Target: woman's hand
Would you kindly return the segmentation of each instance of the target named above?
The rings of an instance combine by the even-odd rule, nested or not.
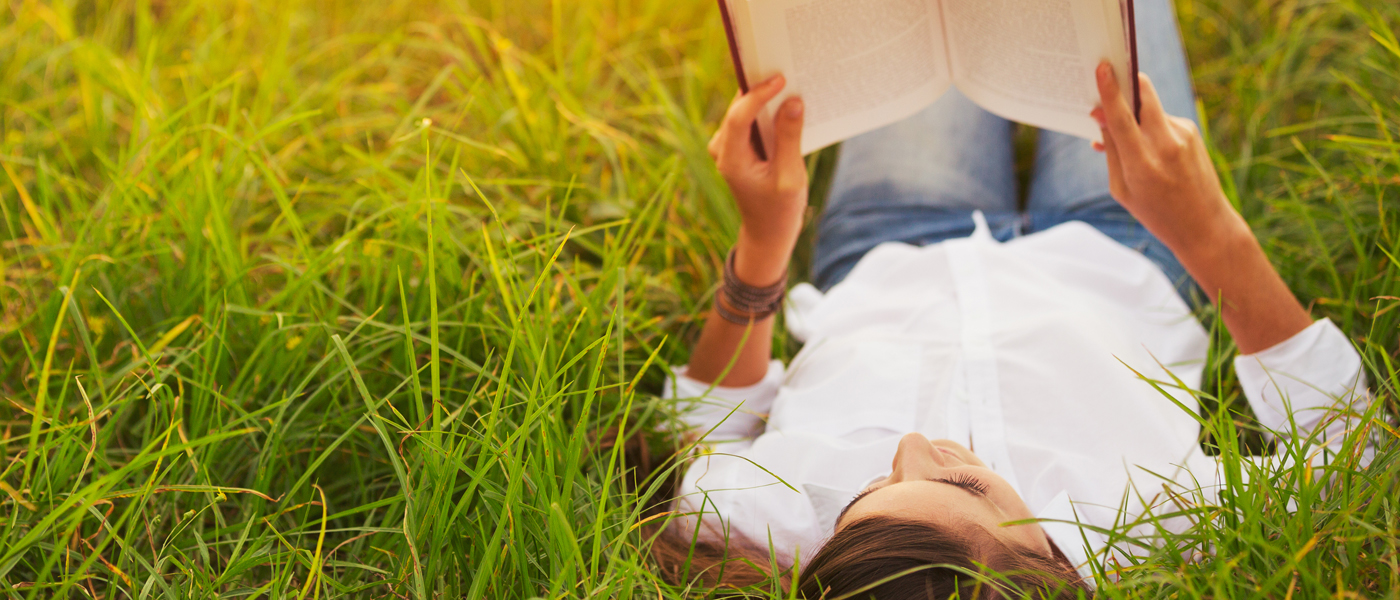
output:
[[[762,108],[781,92],[786,82],[782,76],[775,76],[734,100],[708,148],[736,200],[742,219],[736,254],[735,273],[746,283],[760,287],[777,281],[784,273],[801,229],[808,197],[808,176],[800,150],[803,121],[803,104],[799,98],[791,98],[782,105],[775,116],[773,148],[767,148],[769,160],[761,160],[750,142],[751,127]]]
[[[1249,232],[1247,225],[1226,198],[1200,133],[1192,120],[1166,114],[1151,80],[1140,74],[1141,124],[1136,120],[1108,63],[1102,63],[1096,72],[1102,105],[1091,113],[1103,130],[1103,144],[1095,147],[1107,153],[1111,194],[1141,223],[1180,257]]]
[[[735,275],[746,284],[763,287],[776,283],[784,276],[801,228],[808,197],[808,180],[799,145],[803,121],[803,104],[795,97],[785,102],[776,114],[774,147],[766,148],[769,160],[760,160],[750,141],[752,125],[760,110],[782,90],[786,81],[779,75],[734,99],[718,131],[709,143],[709,151],[734,195],[743,220],[735,248]],[[767,318],[742,326],[723,319],[713,307],[692,353],[686,376],[704,382],[730,387],[751,385],[765,378],[772,355],[771,347],[774,318]],[[714,302],[719,303],[723,294],[717,294]]]
[[[1169,247],[1218,308],[1241,353],[1250,354],[1268,349],[1310,326],[1311,319],[1272,266],[1244,219],[1233,208],[1224,194],[1200,134],[1192,120],[1167,115],[1148,77],[1141,76],[1141,124],[1136,121],[1109,66],[1103,63],[1096,74],[1103,105],[1092,112],[1101,125],[1110,174],[1110,192],[1138,221]]]

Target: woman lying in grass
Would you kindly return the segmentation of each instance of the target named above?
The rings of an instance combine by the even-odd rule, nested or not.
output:
[[[796,586],[801,597],[836,597],[863,589],[879,598],[995,597],[995,585],[973,589],[984,566],[1052,596],[1081,593],[1090,565],[1120,550],[1100,533],[1171,509],[1164,483],[1178,491],[1217,486],[1217,462],[1200,450],[1196,400],[1185,390],[1199,387],[1209,339],[1188,304],[1201,290],[1215,304],[1241,352],[1235,366],[1248,401],[1266,428],[1324,445],[1339,443],[1346,425],[1327,411],[1340,401],[1357,412],[1368,402],[1360,360],[1347,338],[1328,320],[1313,321],[1275,272],[1250,230],[1225,198],[1198,131],[1188,69],[1167,1],[1138,2],[1143,99],[1139,125],[1107,64],[1097,69],[1104,145],[1041,131],[1026,211],[1016,208],[1011,126],[954,92],[918,116],[845,143],[819,233],[813,279],[788,293],[788,330],[806,345],[787,368],[771,357],[772,314],[781,304],[787,268],[807,202],[807,173],[798,149],[803,107],[798,99],[779,107],[772,160],[761,161],[749,144],[749,123],[785,83],[775,78],[734,101],[709,148],[737,201],[744,221],[714,308],[687,364],[668,388],[669,397],[692,400],[684,418],[715,450],[688,465],[673,509],[682,513],[655,542],[654,553],[677,580],[699,575],[712,583],[746,584],[766,579],[762,565],[801,566]],[[1160,520],[1142,528],[1183,526]]]

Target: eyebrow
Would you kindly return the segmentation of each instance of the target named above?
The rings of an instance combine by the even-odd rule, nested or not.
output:
[[[948,484],[962,489],[968,493],[978,497],[985,497],[985,494],[975,489],[970,483],[957,481],[943,478],[936,479],[927,479],[926,481]],[[842,520],[850,509],[859,501],[874,492],[884,488],[876,488],[878,489],[864,491],[857,495],[851,502],[846,505],[838,515],[834,525],[838,525]]]

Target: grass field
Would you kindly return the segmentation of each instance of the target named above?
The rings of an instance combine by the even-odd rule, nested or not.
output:
[[[706,597],[706,590],[666,587],[646,566],[636,498],[625,492],[617,452],[591,443],[593,430],[650,427],[665,416],[657,396],[666,364],[682,364],[737,224],[735,210],[703,147],[734,89],[718,17],[710,0],[283,0],[276,2],[133,0],[6,0],[0,10],[0,594],[9,598],[421,598]],[[1400,302],[1400,7],[1380,0],[1179,0],[1180,16],[1223,180],[1285,277],[1316,316],[1329,316],[1356,339],[1383,405],[1396,405]],[[1269,484],[1234,488],[1221,505],[1188,507],[1197,526],[1099,586],[1102,598],[1400,598],[1400,457],[1393,428],[1376,422],[1382,452],[1368,468],[1342,458],[1323,479],[1304,468],[1255,473]],[[1222,339],[1205,392],[1221,426],[1210,442],[1230,465],[1242,465],[1229,423],[1247,423]],[[813,156],[818,191],[835,154]]]

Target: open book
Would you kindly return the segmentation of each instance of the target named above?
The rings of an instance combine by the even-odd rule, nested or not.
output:
[[[1124,85],[1124,95],[1135,108],[1139,105],[1132,0],[719,0],[740,86],[744,90],[782,72],[788,81],[785,91],[765,108],[756,125],[763,140],[772,140],[772,113],[788,96],[801,95],[806,105],[803,154],[906,118],[934,102],[953,86],[988,111],[1014,121],[1099,141],[1100,129],[1088,113],[1099,103],[1094,71],[1100,61],[1109,60]]]

